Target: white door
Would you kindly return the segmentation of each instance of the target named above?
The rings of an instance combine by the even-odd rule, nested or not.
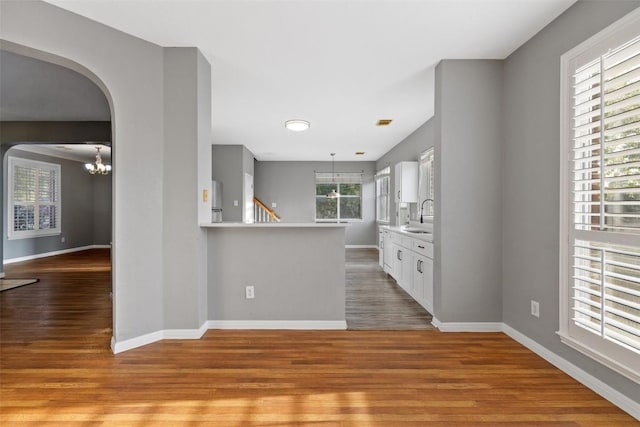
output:
[[[254,212],[254,204],[253,200],[254,196],[254,185],[253,175],[245,173],[244,180],[244,210],[243,221],[246,223],[252,223],[255,221]]]

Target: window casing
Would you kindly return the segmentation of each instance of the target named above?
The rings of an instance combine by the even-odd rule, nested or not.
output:
[[[362,173],[333,173],[316,172],[316,187],[315,196],[316,214],[315,218],[317,222],[329,222],[342,221],[349,222],[362,220]],[[340,196],[334,199],[327,198],[326,196],[333,188]]]
[[[8,162],[9,167],[8,180],[8,239],[18,239],[61,234],[61,204],[60,200],[61,188],[60,180],[61,176],[61,165],[12,157],[9,157]]]
[[[390,223],[390,166],[388,166],[375,174],[376,189],[376,221],[382,223]]]
[[[419,165],[419,199],[420,206],[418,206],[419,211],[418,214],[423,216],[423,220],[428,221],[433,221],[434,214],[435,194],[435,152],[434,148],[430,148],[422,153],[420,156]],[[419,210],[423,208],[421,213]],[[422,205],[424,201],[424,207]]]
[[[640,30],[640,13],[634,12],[562,57],[562,110],[560,277],[560,336],[563,342],[640,384]]]

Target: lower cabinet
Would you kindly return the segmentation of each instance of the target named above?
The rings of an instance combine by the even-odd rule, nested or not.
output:
[[[427,310],[431,313],[433,313],[433,260],[430,258],[415,254],[412,258],[413,263],[411,296]]]
[[[387,230],[383,230],[383,257],[384,271],[390,274],[403,289],[429,312],[433,314],[433,244],[409,237]]]

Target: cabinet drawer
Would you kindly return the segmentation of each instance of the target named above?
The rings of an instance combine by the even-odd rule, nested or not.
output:
[[[403,235],[398,235],[400,239],[399,245],[403,246],[408,249],[413,249],[413,245],[414,239],[411,238],[411,237]]]
[[[433,244],[429,242],[425,242],[420,240],[414,239],[413,240],[413,247],[412,249],[419,254],[423,255],[429,258],[433,259]]]

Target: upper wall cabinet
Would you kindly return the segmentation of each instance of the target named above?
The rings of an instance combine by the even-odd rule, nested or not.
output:
[[[395,202],[412,203],[418,203],[418,161],[403,161],[405,162],[400,162],[395,165]]]

